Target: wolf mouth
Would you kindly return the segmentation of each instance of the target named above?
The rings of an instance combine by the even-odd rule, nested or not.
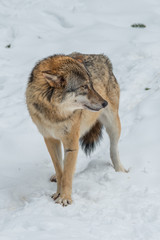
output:
[[[83,106],[90,110],[97,112],[98,111],[101,109],[103,108],[101,108],[95,109],[90,107],[86,105]]]

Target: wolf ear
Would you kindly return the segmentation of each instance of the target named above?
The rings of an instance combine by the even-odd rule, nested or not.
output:
[[[45,79],[51,87],[56,87],[61,86],[61,82],[62,78],[56,75],[51,73],[48,71],[43,71],[42,73]]]
[[[45,79],[51,87],[58,87],[56,88],[60,87],[64,87],[65,85],[65,81],[63,77],[59,76],[56,75],[51,73],[48,71],[43,71],[42,73],[45,78]]]

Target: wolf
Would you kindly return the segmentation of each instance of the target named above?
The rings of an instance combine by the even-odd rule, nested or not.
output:
[[[29,113],[33,121],[44,138],[45,143],[54,165],[56,173],[57,187],[57,191],[52,196],[55,202],[65,206],[72,203],[71,192],[72,194],[72,181],[75,169],[79,147],[80,143],[86,154],[90,154],[94,149],[97,143],[102,137],[102,127],[104,126],[109,136],[110,142],[110,155],[115,171],[127,172],[120,161],[118,150],[118,143],[121,131],[121,126],[118,111],[119,107],[120,89],[118,83],[113,73],[112,65],[108,57],[102,54],[83,54],[75,52],[68,55],[61,54],[50,56],[38,62],[33,69],[30,75],[26,91],[26,101]],[[62,161],[61,143],[63,145],[64,151],[64,161]]]

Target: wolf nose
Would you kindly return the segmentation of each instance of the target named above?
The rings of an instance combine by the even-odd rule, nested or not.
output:
[[[102,107],[105,108],[107,106],[108,102],[106,101],[105,101],[102,103]]]

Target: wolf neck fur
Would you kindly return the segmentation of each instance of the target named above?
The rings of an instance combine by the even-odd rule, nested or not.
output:
[[[66,111],[62,110],[62,107],[55,105],[51,105],[53,106],[49,108],[43,103],[33,103],[33,107],[37,110],[41,119],[44,118],[49,119],[50,121],[55,123],[56,122],[61,122],[65,121],[69,119],[74,115],[76,111],[71,111],[71,110]]]

